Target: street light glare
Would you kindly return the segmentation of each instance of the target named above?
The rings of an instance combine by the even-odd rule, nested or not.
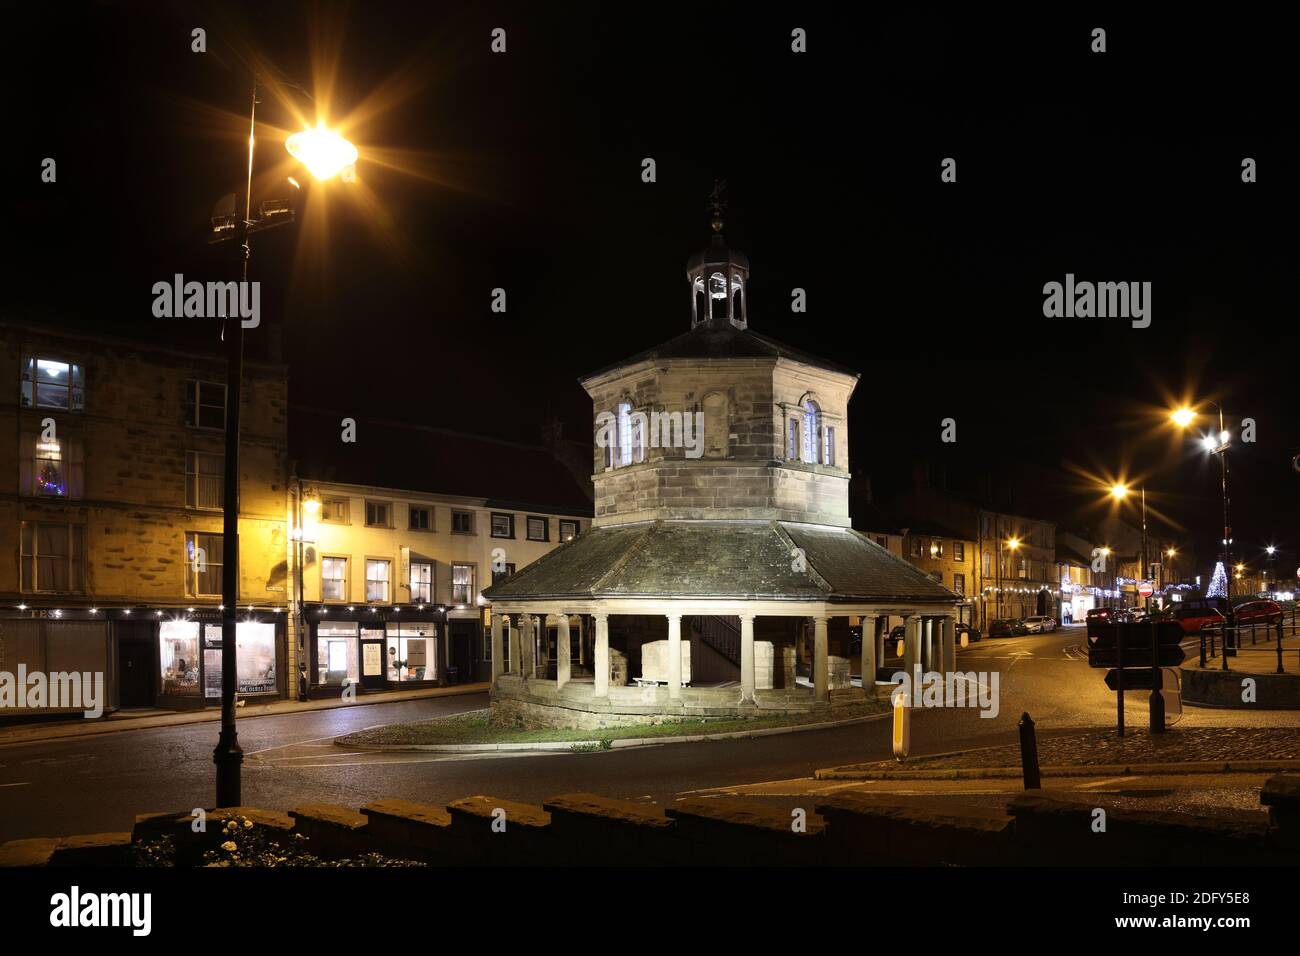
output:
[[[1129,491],[1128,487],[1122,484],[1116,484],[1111,487],[1110,492],[1111,496],[1118,500],[1122,500],[1128,495]]]
[[[1173,412],[1170,417],[1173,422],[1181,428],[1187,428],[1196,417],[1196,413],[1189,408],[1185,406]]]
[[[1013,537],[1008,540],[1008,546],[1013,550],[1017,549],[1020,545],[1020,541],[1016,538]]]
[[[286,148],[291,155],[305,166],[314,177],[320,180],[330,179],[358,160],[358,151],[353,144],[335,132],[320,125],[313,129],[306,129],[291,135],[286,141]]]
[[[1209,452],[1214,452],[1218,446],[1213,435],[1207,435],[1202,438],[1201,443],[1204,449]]]

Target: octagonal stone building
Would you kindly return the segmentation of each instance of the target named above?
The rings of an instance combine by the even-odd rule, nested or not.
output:
[[[905,618],[905,668],[952,667],[957,595],[850,527],[847,408],[859,375],[834,363],[796,350],[748,329],[748,259],[727,245],[717,215],[710,244],[687,263],[692,327],[676,338],[581,379],[593,402],[595,521],[581,535],[483,592],[492,602],[493,717],[539,726],[600,727],[688,717],[721,718],[815,711],[862,700],[876,690],[888,616]]]

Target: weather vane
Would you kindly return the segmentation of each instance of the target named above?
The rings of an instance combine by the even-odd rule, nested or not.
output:
[[[726,181],[715,179],[713,188],[710,194],[710,202],[709,207],[712,214],[711,225],[715,233],[720,233],[723,226],[723,211],[725,207],[723,196],[726,186]]]

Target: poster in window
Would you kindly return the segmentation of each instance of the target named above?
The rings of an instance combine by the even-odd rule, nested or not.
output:
[[[363,651],[363,677],[380,676],[382,672],[382,645],[378,643],[366,643],[362,645]]]

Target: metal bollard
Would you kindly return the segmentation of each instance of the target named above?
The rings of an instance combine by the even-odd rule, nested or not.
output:
[[[1200,667],[1205,668],[1207,661],[1207,643],[1205,634],[1201,631],[1200,636]]]
[[[1280,615],[1277,624],[1277,638],[1276,657],[1277,657],[1275,673],[1280,674],[1284,673],[1282,650],[1283,636],[1283,623]]]
[[[1041,789],[1039,761],[1036,742],[1035,725],[1028,712],[1023,712],[1018,724],[1021,754],[1022,772],[1025,789]]]

